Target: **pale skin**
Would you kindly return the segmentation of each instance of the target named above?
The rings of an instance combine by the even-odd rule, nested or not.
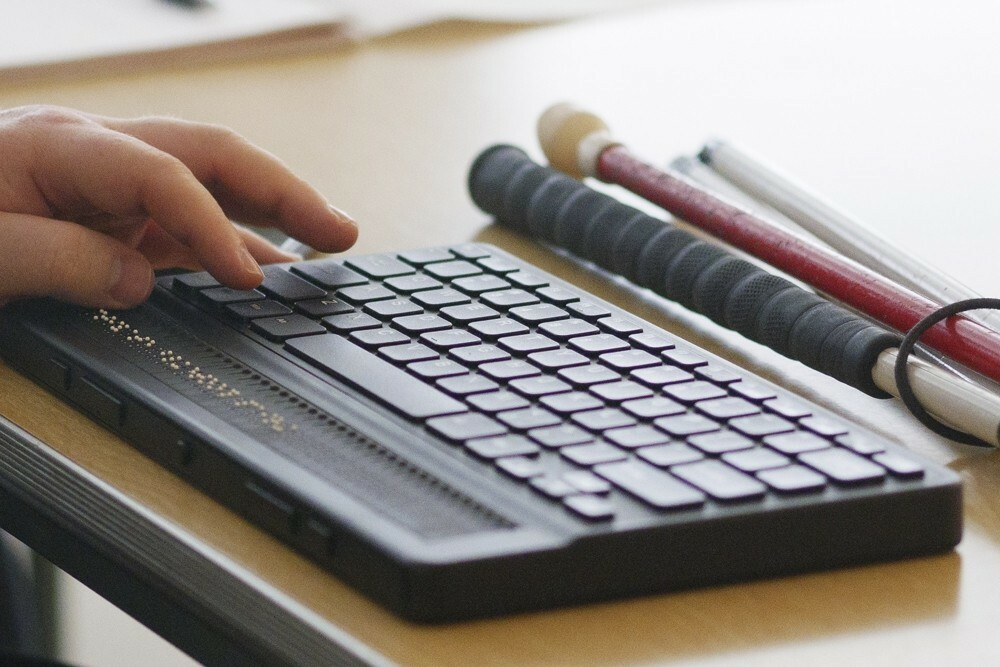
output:
[[[319,192],[292,173],[281,161],[224,127],[161,117],[115,119],[52,106],[31,106],[0,111],[0,305],[22,297],[47,296],[91,307],[126,308],[141,304],[152,291],[154,269],[176,267],[207,270],[223,284],[240,289],[255,288],[263,278],[259,265],[296,259],[240,224],[276,228],[323,253],[347,250],[357,238],[357,226],[346,214],[332,207]]]

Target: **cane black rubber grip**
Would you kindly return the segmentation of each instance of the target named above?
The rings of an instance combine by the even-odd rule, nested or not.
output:
[[[646,214],[553,169],[536,164],[519,147],[497,144],[478,155],[469,172],[469,190],[474,202],[503,225],[551,243],[676,302],[778,352],[877,397],[889,396],[872,381],[872,370],[881,351],[899,346],[900,337],[840,306],[684,230]]]

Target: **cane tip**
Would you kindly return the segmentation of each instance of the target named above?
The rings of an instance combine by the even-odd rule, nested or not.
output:
[[[572,176],[579,177],[596,175],[596,159],[587,148],[587,144],[593,142],[595,138],[604,139],[604,145],[608,144],[608,129],[605,123],[595,114],[568,103],[561,103],[549,107],[539,118],[537,129],[539,140],[542,150],[553,167]]]

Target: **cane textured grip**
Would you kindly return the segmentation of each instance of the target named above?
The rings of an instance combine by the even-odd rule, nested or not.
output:
[[[664,221],[652,217],[555,170],[534,163],[520,148],[499,144],[486,150],[476,159],[470,171],[469,188],[474,202],[503,225],[560,246],[580,257],[674,301],[783,354],[876,397],[888,396],[872,381],[872,370],[881,351],[898,345],[900,337],[819,296]]]

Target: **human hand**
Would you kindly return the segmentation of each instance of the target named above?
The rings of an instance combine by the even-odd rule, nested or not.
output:
[[[256,287],[263,277],[258,264],[295,259],[262,237],[229,221],[276,228],[322,252],[337,252],[353,245],[358,229],[348,216],[331,207],[317,191],[289,171],[279,160],[225,128],[161,117],[114,119],[56,107],[34,106],[0,111],[0,305],[15,298],[46,295],[87,306],[121,308],[137,305],[147,298],[153,287],[153,269],[175,266],[207,270],[222,283],[241,290]]]

